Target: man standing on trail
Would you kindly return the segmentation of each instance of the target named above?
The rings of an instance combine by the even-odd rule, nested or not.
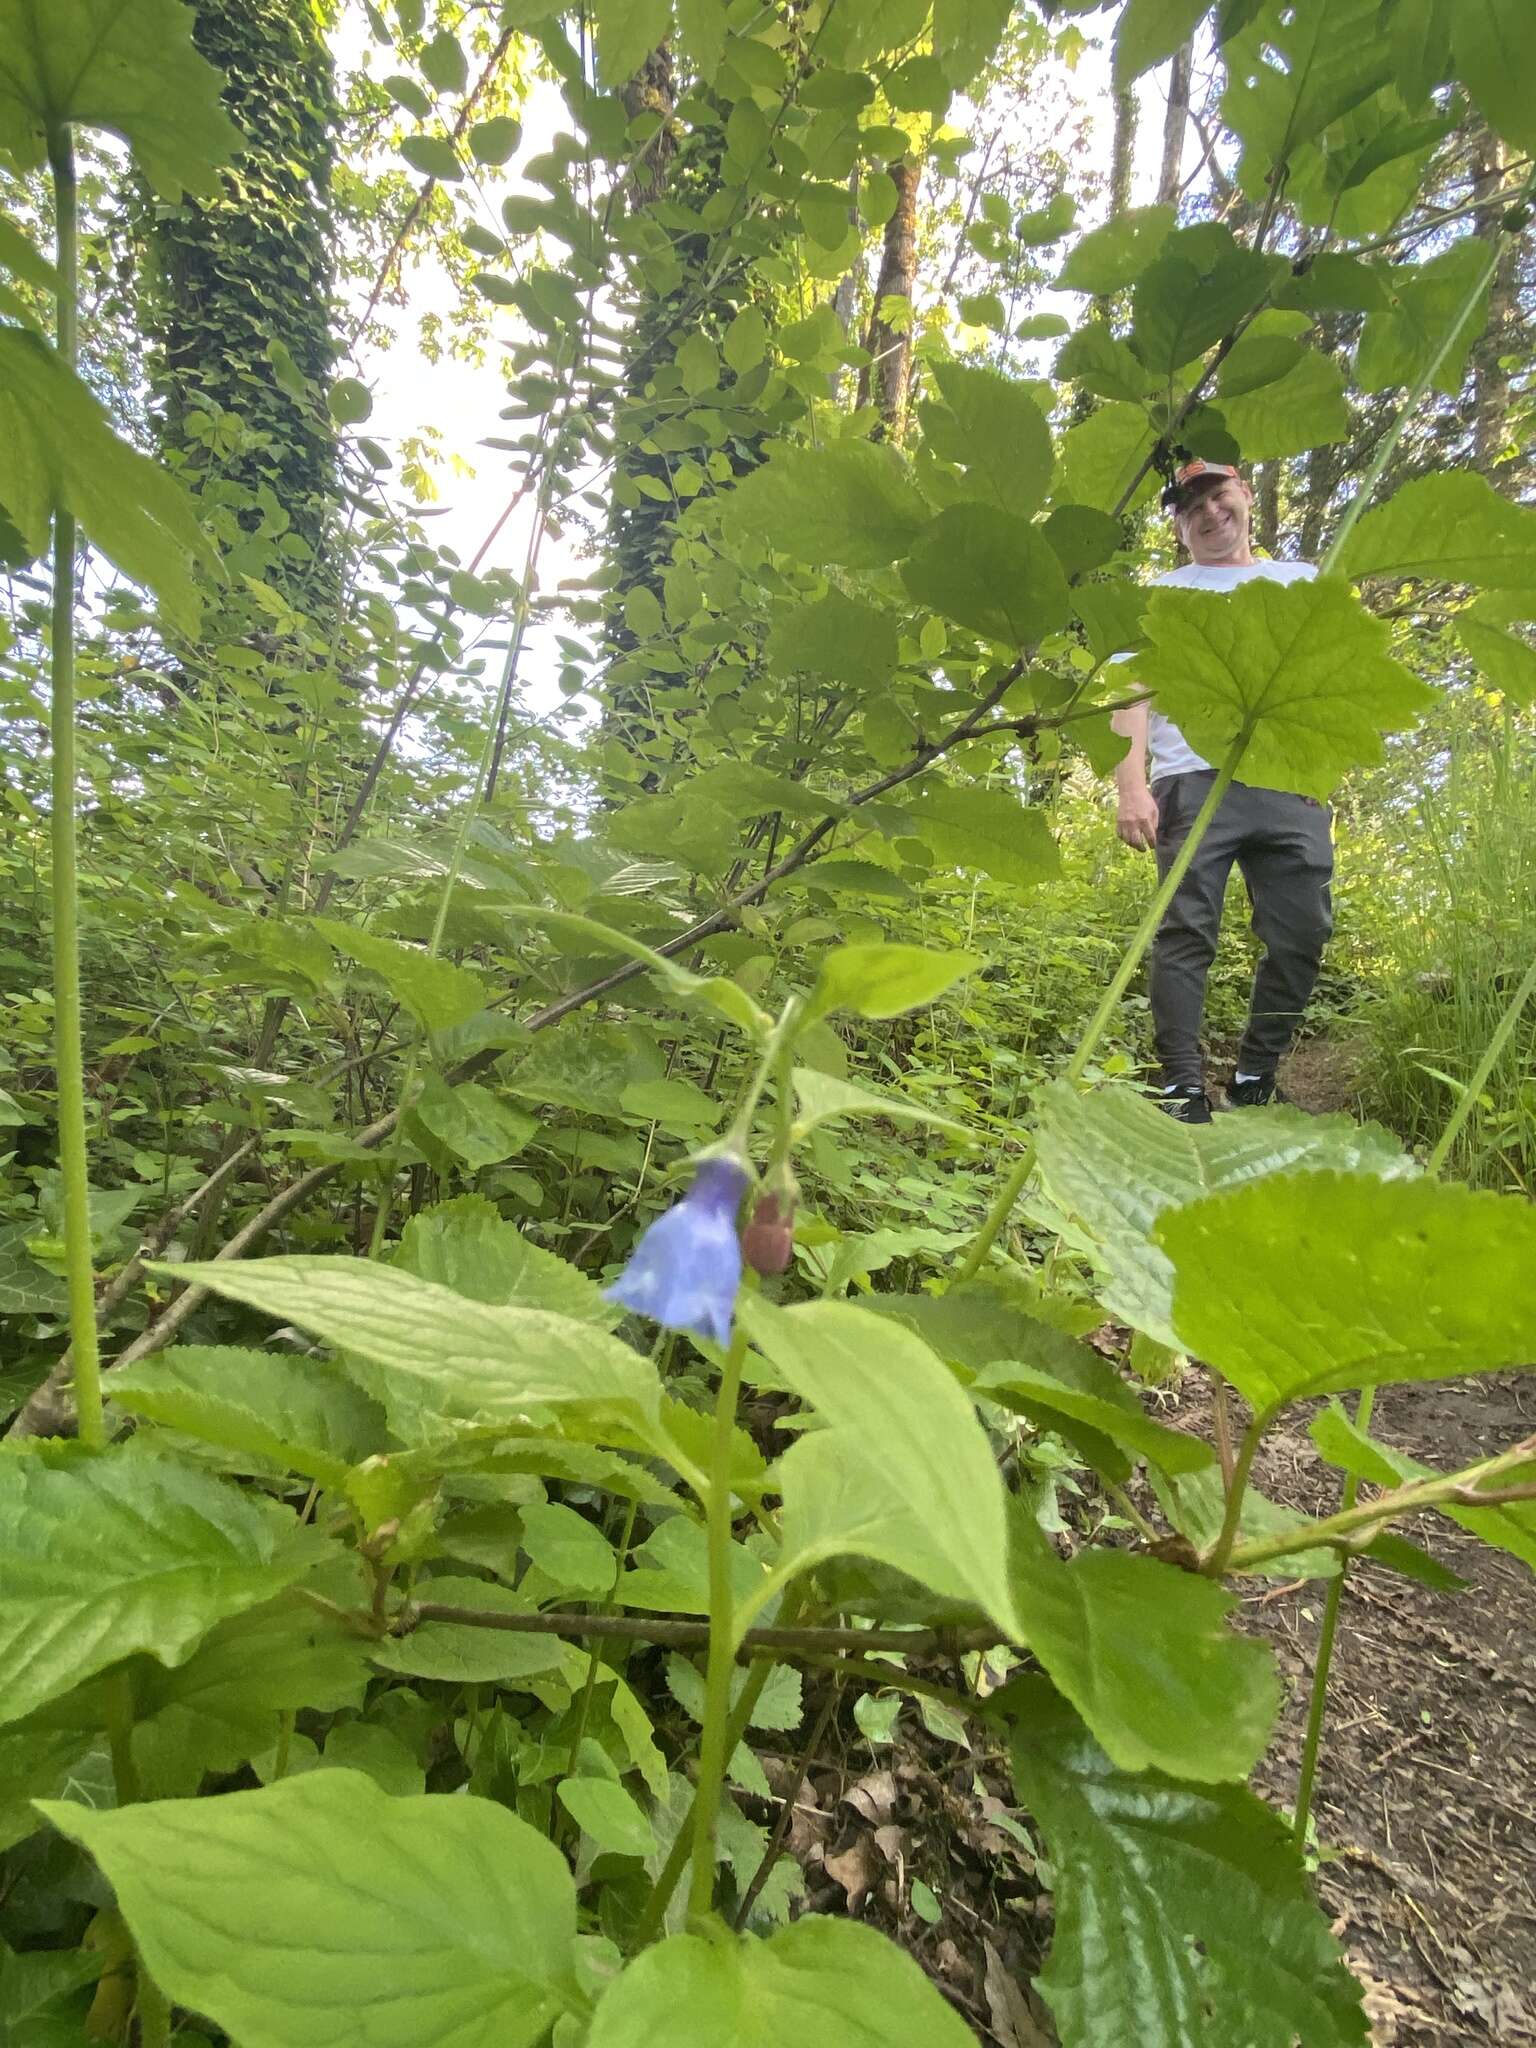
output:
[[[1260,1106],[1274,1097],[1276,1068],[1311,997],[1331,920],[1332,843],[1330,810],[1309,797],[1235,782],[1228,788],[1161,923],[1151,953],[1150,1000],[1165,1109],[1185,1123],[1208,1123],[1212,1115],[1199,1051],[1206,983],[1217,944],[1227,883],[1234,861],[1243,875],[1251,903],[1253,928],[1264,949],[1256,972],[1248,1021],[1226,1097],[1231,1106]],[[1113,715],[1114,730],[1130,739],[1129,751],[1116,769],[1118,836],[1133,849],[1155,851],[1160,876],[1166,875],[1215,780],[1215,771],[1148,698]],[[1315,577],[1313,564],[1256,559],[1250,546],[1252,492],[1235,467],[1193,460],[1178,468],[1162,499],[1191,562],[1156,579],[1158,585],[1229,592],[1255,577],[1288,583]]]

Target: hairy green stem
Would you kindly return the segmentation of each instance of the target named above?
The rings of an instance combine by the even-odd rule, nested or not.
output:
[[[96,1448],[105,1442],[92,1254],[82,1039],[77,880],[74,586],[78,534],[74,515],[61,500],[54,507],[52,585],[51,686],[51,894],[58,1136],[73,1382],[81,1440]],[[50,130],[48,144],[57,226],[56,340],[60,358],[72,371],[77,359],[77,187],[72,143],[67,126]]]
[[[727,1746],[731,1683],[735,1665],[734,1596],[731,1573],[731,1471],[738,1396],[747,1343],[745,1329],[738,1325],[724,1358],[716,1403],[708,1498],[709,1639],[698,1785],[692,1815],[689,1906],[690,1919],[703,1919],[713,1903],[716,1822],[729,1750]]]
[[[1314,1669],[1300,1765],[1292,1836],[1298,1848],[1305,1844],[1311,1814],[1327,1704],[1328,1681],[1349,1559],[1341,1556],[1337,1573],[1328,1586]],[[1355,1427],[1363,1431],[1369,1427],[1375,1389],[1367,1387],[1359,1395],[1354,1418]],[[1346,1479],[1341,1497],[1341,1512],[1346,1513],[1354,1507],[1358,1493],[1358,1476],[1350,1473]]]

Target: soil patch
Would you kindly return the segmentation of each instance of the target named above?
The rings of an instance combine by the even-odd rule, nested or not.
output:
[[[1323,1857],[1317,1887],[1368,1989],[1378,2042],[1391,2048],[1442,2048],[1449,2042],[1520,2048],[1536,2041],[1536,1601],[1528,1568],[1439,1517],[1427,1515],[1406,1531],[1469,1583],[1462,1595],[1441,1594],[1371,1564],[1352,1566],[1341,1608],[1314,1815]],[[1536,1430],[1536,1384],[1510,1374],[1456,1385],[1404,1386],[1379,1395],[1371,1430],[1381,1441],[1446,1470],[1490,1454]],[[1276,1741],[1255,1783],[1277,1805],[1293,1799],[1325,1588],[1315,1580],[1297,1588],[1253,1580],[1243,1596],[1243,1625],[1270,1641],[1288,1693]],[[1339,1480],[1319,1462],[1299,1414],[1267,1435],[1254,1476],[1269,1498],[1315,1515],[1335,1506]],[[1180,1423],[1203,1427],[1210,1384],[1194,1369],[1180,1391]]]

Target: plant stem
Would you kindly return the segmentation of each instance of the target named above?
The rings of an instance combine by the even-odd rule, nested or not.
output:
[[[52,591],[51,698],[51,815],[53,959],[58,1134],[73,1380],[80,1438],[94,1448],[105,1444],[92,1255],[81,1020],[81,999],[77,902],[74,590],[77,538],[75,517],[61,500],[54,506]],[[57,224],[56,340],[60,358],[72,371],[77,359],[77,189],[72,143],[67,126],[49,130],[48,146]]]
[[[1244,1434],[1228,1484],[1224,1517],[1217,1539],[1204,1564],[1204,1569],[1212,1576],[1219,1577],[1227,1568],[1240,1526],[1241,1512],[1249,1473],[1261,1438],[1269,1419],[1269,1411],[1254,1416]]]
[[[973,1277],[985,1261],[1001,1231],[1005,1226],[1035,1166],[1037,1153],[1036,1143],[1030,1141],[990,1206],[980,1229],[971,1244],[952,1284],[959,1284]]]
[[[412,1600],[397,1615],[390,1633],[403,1636],[425,1621],[439,1621],[512,1633],[546,1634],[575,1639],[610,1639],[685,1649],[706,1648],[710,1634],[709,1622],[644,1615],[483,1610],[446,1603]],[[734,1651],[737,1659],[809,1652],[918,1654],[934,1652],[950,1655],[996,1647],[1000,1636],[993,1624],[963,1629],[871,1629],[782,1626],[745,1629]],[[300,1589],[305,1600],[337,1618],[355,1622],[361,1634],[377,1634],[365,1612],[347,1610],[306,1589]]]
[[[708,1496],[709,1639],[698,1785],[692,1813],[689,1919],[702,1919],[709,1914],[713,1901],[716,1823],[726,1764],[731,1681],[735,1665],[734,1596],[731,1575],[731,1463],[740,1379],[747,1346],[746,1330],[738,1324],[725,1357],[717,1396]]]
[[[1304,1846],[1311,1814],[1327,1701],[1328,1681],[1349,1558],[1340,1556],[1338,1572],[1328,1585],[1315,1663],[1299,1775],[1292,1837],[1298,1847]],[[1365,1388],[1359,1396],[1354,1417],[1355,1427],[1363,1431],[1369,1427],[1375,1388]],[[1341,1512],[1347,1512],[1354,1507],[1358,1492],[1358,1476],[1350,1473],[1346,1479],[1341,1497]]]

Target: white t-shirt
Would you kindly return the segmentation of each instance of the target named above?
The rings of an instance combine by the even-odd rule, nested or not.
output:
[[[1153,579],[1156,586],[1190,588],[1228,592],[1256,577],[1287,584],[1316,578],[1317,568],[1309,562],[1260,559],[1247,566],[1229,566],[1188,564]],[[1157,711],[1154,700],[1149,714],[1149,782],[1169,775],[1209,769],[1213,765],[1194,752],[1177,726]]]

